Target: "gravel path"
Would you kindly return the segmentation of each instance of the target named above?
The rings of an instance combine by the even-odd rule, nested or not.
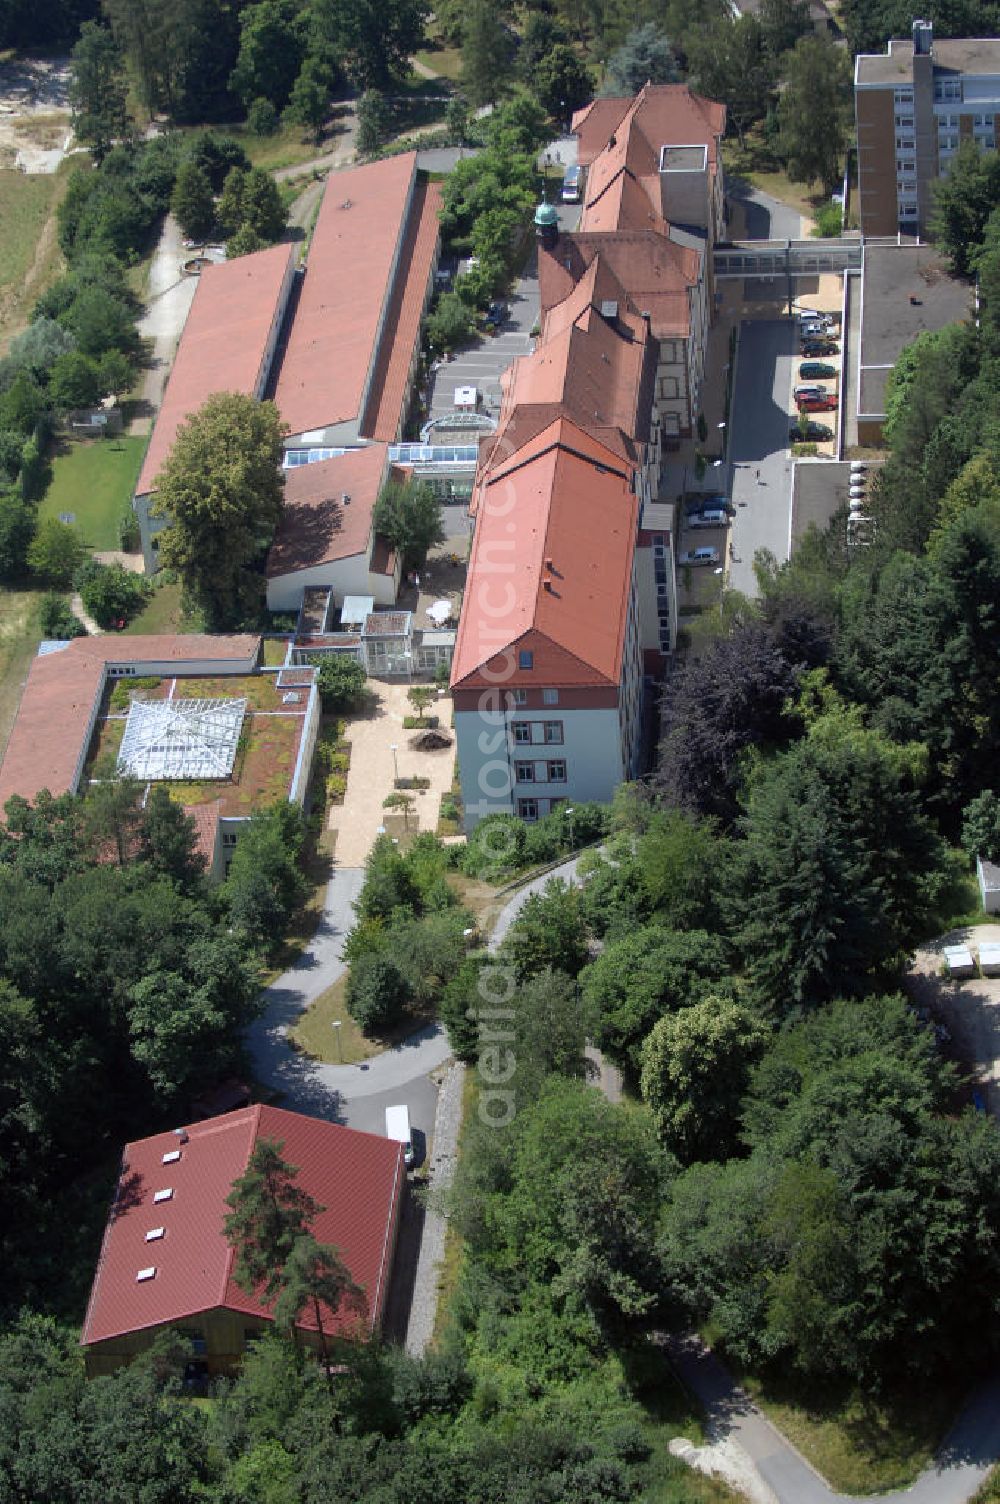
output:
[[[462,1100],[465,1065],[454,1061],[447,1067],[439,1090],[429,1171],[430,1190],[415,1276],[406,1341],[407,1351],[416,1356],[423,1355],[433,1334],[439,1295],[438,1276],[443,1259],[447,1221],[443,1206],[444,1196],[453,1179],[462,1112]]]

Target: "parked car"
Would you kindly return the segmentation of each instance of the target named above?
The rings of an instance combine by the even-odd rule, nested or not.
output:
[[[820,336],[811,338],[801,337],[800,346],[802,355],[807,357],[832,356],[839,354],[839,347],[835,339]]]
[[[690,517],[708,510],[722,510],[731,515],[736,511],[734,505],[728,497],[721,495],[712,495],[696,493],[691,493],[684,498],[686,515]]]
[[[577,203],[581,200],[582,178],[582,169],[576,165],[570,165],[565,171],[561,192],[562,201],[568,203]]]
[[[811,421],[804,425],[805,430],[804,434],[797,424],[790,429],[789,436],[790,443],[822,441],[832,439],[833,431],[829,426]]]
[[[838,404],[836,396],[832,394],[826,394],[822,397],[812,396],[805,396],[799,399],[798,404],[800,411],[812,412],[831,411],[836,409]]]
[[[835,366],[819,361],[810,360],[802,363],[799,368],[799,377],[804,381],[836,378],[837,370]]]
[[[814,397],[818,398],[827,395],[827,388],[814,383],[808,383],[806,384],[797,384],[793,389],[793,394],[798,404],[803,398]]]
[[[679,557],[679,565],[684,566],[714,565],[719,563],[720,556],[717,548],[710,546],[701,546],[682,553]]]
[[[503,302],[498,300],[490,303],[486,311],[484,321],[487,328],[499,329],[509,316],[509,307]]]
[[[806,307],[796,309],[796,317],[803,322],[809,322],[816,321],[827,322],[831,321],[833,316],[825,311]]]
[[[707,507],[700,510],[687,512],[686,523],[688,527],[694,529],[724,526],[728,525],[730,518],[730,513],[728,509],[723,507]]]
[[[823,322],[813,321],[802,324],[800,328],[800,338],[804,339],[811,338],[829,338],[831,334],[831,326]]]

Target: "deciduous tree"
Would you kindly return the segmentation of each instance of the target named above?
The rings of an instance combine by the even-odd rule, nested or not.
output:
[[[282,482],[280,467],[283,429],[275,405],[233,392],[213,396],[180,428],[172,450],[157,478],[156,514],[170,520],[159,537],[161,562],[180,573],[186,592],[202,608],[210,625],[224,628],[256,615],[263,597],[263,579],[258,567],[275,531],[281,512]]]
[[[778,105],[778,149],[792,179],[809,183],[818,180],[828,194],[840,182],[846,149],[851,107],[851,70],[848,55],[824,35],[801,37],[785,61],[785,84]]]
[[[74,129],[79,138],[92,146],[96,162],[100,163],[115,141],[125,135],[129,122],[127,107],[127,85],[121,52],[111,31],[97,22],[86,21],[72,53],[70,83],[70,99]]]

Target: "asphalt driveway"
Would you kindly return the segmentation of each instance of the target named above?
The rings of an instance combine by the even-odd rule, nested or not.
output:
[[[728,585],[752,597],[757,593],[753,570],[754,551],[767,548],[780,561],[787,559],[789,551],[792,464],[789,451],[789,428],[794,419],[791,396],[797,352],[796,326],[790,319],[745,321],[741,324],[733,396],[730,441],[731,497],[737,506],[730,534],[731,551]]]

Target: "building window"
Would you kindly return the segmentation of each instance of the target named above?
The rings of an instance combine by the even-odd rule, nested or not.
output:
[[[544,688],[542,697],[544,705],[557,705],[559,702],[559,693],[557,689],[549,688]]]
[[[519,799],[517,802],[517,812],[519,817],[526,822],[532,822],[538,820],[538,803],[537,799]]]
[[[543,721],[544,733],[544,742],[548,744],[563,744],[563,723],[560,721]]]
[[[187,1335],[193,1351],[196,1356],[204,1356],[207,1352],[207,1343],[203,1334],[199,1333],[192,1333]]]
[[[895,92],[895,101],[896,105],[908,104],[912,105],[914,100],[913,91],[900,89]]]
[[[515,766],[516,782],[535,782],[535,770],[534,763],[530,762],[517,762]]]
[[[531,739],[531,722],[515,722],[513,725],[513,732],[514,742],[518,744],[530,743]]]
[[[549,761],[547,766],[548,782],[566,782],[566,763],[561,760],[558,761]]]
[[[533,670],[533,650],[519,650],[518,661],[518,666],[520,670]]]
[[[513,705],[522,707],[527,705],[527,691],[524,689],[513,689]]]
[[[899,212],[901,217],[915,217],[917,213],[917,205],[912,203],[902,203],[899,207]]]

